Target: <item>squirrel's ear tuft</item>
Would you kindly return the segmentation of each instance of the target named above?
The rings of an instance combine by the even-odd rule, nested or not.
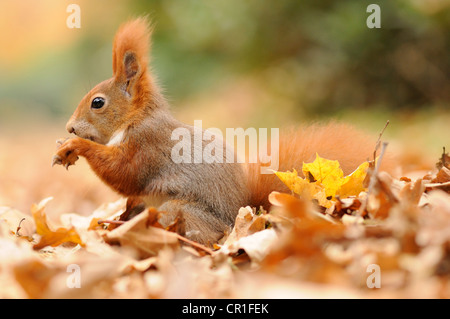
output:
[[[149,58],[150,37],[151,31],[150,25],[146,17],[141,17],[123,24],[116,33],[113,44],[113,75],[117,81],[129,82],[135,76],[146,72],[148,64]]]

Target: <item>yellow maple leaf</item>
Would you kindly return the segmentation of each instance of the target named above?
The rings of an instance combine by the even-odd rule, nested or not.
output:
[[[297,172],[294,168],[293,172],[275,172],[278,178],[294,193],[308,200],[315,199],[318,201],[319,205],[326,207],[331,207],[332,202],[328,200],[325,191],[324,187],[316,182],[311,182],[298,176]]]
[[[325,159],[316,154],[316,159],[311,163],[303,163],[302,171],[307,178],[303,178],[299,177],[295,169],[291,172],[274,172],[278,177],[292,192],[306,199],[316,199],[321,206],[328,208],[332,206],[332,200],[338,195],[342,198],[356,195],[365,190],[363,183],[366,177],[369,166],[368,162],[363,163],[352,173],[345,177],[338,161]]]
[[[54,247],[62,244],[66,242],[70,242],[84,246],[84,244],[81,239],[79,235],[74,228],[67,228],[61,227],[53,231],[49,226],[47,220],[46,215],[44,211],[45,205],[51,198],[47,198],[38,204],[34,204],[31,209],[32,215],[36,225],[36,231],[41,237],[39,242],[33,246],[33,249],[38,250],[46,246],[50,246]]]
[[[319,205],[325,207],[325,208],[329,208],[331,207],[333,203],[326,194],[325,189],[321,189],[320,191],[315,194],[313,198],[317,200]]]
[[[351,196],[357,196],[361,192],[365,190],[363,183],[366,177],[369,166],[369,162],[364,162],[353,172],[349,175],[344,178],[340,187],[338,194],[341,198],[345,198]]]
[[[320,187],[315,183],[311,183],[303,178],[299,177],[297,172],[294,168],[293,172],[274,172],[278,177],[291,191],[298,195],[305,197],[312,198],[314,194],[318,191]]]
[[[315,180],[324,186],[326,195],[326,197],[335,196],[337,191],[341,185],[343,176],[343,172],[338,161],[334,160],[330,160],[322,158],[316,153],[316,159],[311,163],[303,163],[302,171],[306,177],[312,175]]]

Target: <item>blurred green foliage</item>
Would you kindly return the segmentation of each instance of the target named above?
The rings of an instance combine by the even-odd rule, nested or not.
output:
[[[232,73],[255,73],[260,76],[266,76],[270,85],[298,102],[300,106],[312,112],[330,112],[349,107],[366,107],[382,105],[392,109],[414,108],[433,105],[448,105],[450,97],[450,4],[444,2],[432,12],[431,3],[419,5],[419,1],[377,1],[381,8],[382,27],[378,29],[369,29],[366,24],[368,5],[374,1],[331,0],[297,1],[291,0],[269,1],[159,1],[146,5],[136,0],[136,12],[154,12],[157,19],[157,38],[163,44],[156,47],[155,54],[159,59],[165,83],[170,83],[173,94],[182,95],[204,89]],[[167,70],[175,70],[168,76]]]
[[[243,76],[253,78],[270,94],[294,101],[298,115],[309,114],[333,114],[345,109],[357,109],[384,108],[392,110],[408,110],[433,106],[448,109],[450,100],[450,5],[448,0],[421,1],[405,0],[338,0],[280,0],[276,1],[260,0],[157,0],[149,1],[127,0],[127,11],[121,12],[116,25],[133,16],[148,14],[155,23],[152,52],[152,68],[172,101],[176,102],[202,93]],[[115,29],[106,29],[101,32],[84,31],[84,36],[63,52],[50,49],[30,70],[16,74],[7,74],[0,69],[0,101],[21,100],[14,108],[25,109],[33,103],[40,111],[55,115],[66,115],[72,112],[81,96],[95,84],[111,75],[111,44]],[[381,29],[369,29],[366,25],[367,7],[372,2],[381,6]],[[108,19],[108,5],[104,5],[104,14],[97,19]],[[5,119],[6,109],[0,105],[0,113]],[[81,6],[82,18],[89,8]]]

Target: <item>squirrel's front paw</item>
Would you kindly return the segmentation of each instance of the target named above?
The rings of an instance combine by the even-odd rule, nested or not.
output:
[[[67,170],[70,165],[74,165],[78,158],[78,152],[75,144],[76,138],[69,138],[65,139],[60,139],[56,141],[57,146],[57,150],[56,154],[52,157],[52,167],[56,164],[62,165],[66,167]]]

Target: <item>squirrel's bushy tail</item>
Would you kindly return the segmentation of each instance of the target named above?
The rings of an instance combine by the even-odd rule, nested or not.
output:
[[[337,123],[330,123],[321,125],[312,125],[305,128],[293,129],[287,132],[280,132],[279,149],[279,166],[278,171],[291,171],[295,168],[300,176],[302,173],[302,167],[303,163],[313,162],[317,153],[323,158],[334,160],[338,160],[345,176],[349,174],[365,161],[372,160],[376,144],[376,138],[367,135],[349,125]],[[260,163],[255,164],[249,164],[247,168],[248,176],[248,186],[251,195],[250,202],[250,206],[257,207],[262,206],[267,210],[270,206],[267,196],[273,191],[286,192],[290,193],[290,191],[278,178],[275,174],[260,174]],[[382,169],[390,171],[394,168],[394,160],[388,155],[383,158]]]

